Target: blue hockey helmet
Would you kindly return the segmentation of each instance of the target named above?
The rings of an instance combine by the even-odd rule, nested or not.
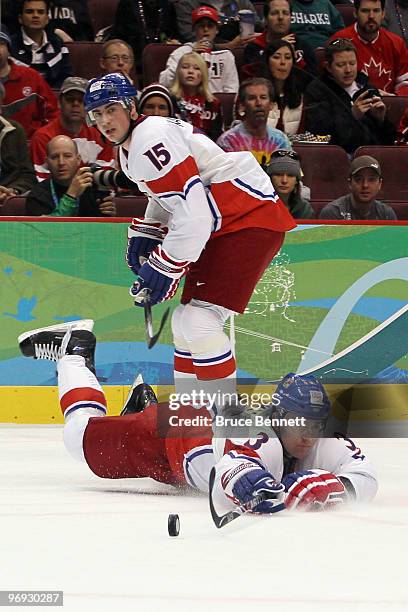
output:
[[[312,375],[299,375],[292,373],[288,373],[279,383],[275,391],[275,397],[280,401],[275,410],[282,416],[286,413],[290,412],[306,419],[320,421],[326,421],[329,415],[331,407],[330,401],[322,384]]]
[[[84,106],[91,124],[95,122],[92,115],[94,110],[99,107],[107,104],[117,102],[121,104],[130,111],[132,102],[137,94],[137,90],[128,79],[121,73],[110,73],[101,77],[93,79],[89,82],[84,98]]]

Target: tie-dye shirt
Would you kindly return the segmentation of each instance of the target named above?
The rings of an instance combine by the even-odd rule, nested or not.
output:
[[[267,126],[267,134],[265,138],[261,139],[257,138],[248,132],[245,127],[243,121],[228,130],[218,138],[217,143],[224,151],[250,151],[263,167],[269,163],[271,155],[275,150],[280,149],[292,150],[292,146],[287,136],[280,130]]]

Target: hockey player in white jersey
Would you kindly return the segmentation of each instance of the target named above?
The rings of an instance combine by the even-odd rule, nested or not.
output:
[[[95,337],[92,333],[93,322],[85,320],[62,324],[26,332],[19,337],[20,348],[24,356],[57,361],[60,406],[65,419],[64,440],[67,449],[72,456],[86,463],[95,474],[104,478],[137,478],[150,477],[160,482],[179,487],[191,487],[208,493],[210,472],[215,465],[216,473],[213,500],[217,511],[220,515],[252,501],[262,492],[269,497],[254,508],[254,512],[271,513],[286,509],[327,509],[350,500],[369,502],[378,491],[375,471],[369,460],[353,441],[339,434],[333,437],[322,437],[331,406],[323,387],[313,376],[289,374],[278,384],[269,416],[280,419],[298,417],[304,420],[297,429],[292,426],[273,428],[265,422],[250,439],[219,436],[213,429],[208,411],[184,407],[175,412],[165,405],[158,405],[151,390],[145,384],[135,387],[132,401],[128,401],[124,416],[106,417],[106,398],[94,374]],[[191,425],[191,418],[202,418],[202,426]]]
[[[189,381],[193,389],[196,381],[214,381],[213,390],[234,392],[236,365],[229,339],[222,329],[230,314],[243,312],[259,279],[281,246],[286,232],[296,226],[290,213],[274,191],[269,179],[250,152],[226,153],[202,133],[198,133],[190,124],[171,118],[138,116],[134,100],[136,92],[123,75],[115,73],[90,81],[84,101],[89,120],[113,143],[120,146],[119,156],[122,172],[150,197],[144,219],[134,219],[128,233],[127,263],[137,277],[131,289],[136,305],[142,305],[147,291],[152,305],[173,298],[181,279],[186,278],[180,305],[173,312],[172,327],[175,349],[174,365],[176,386]]]

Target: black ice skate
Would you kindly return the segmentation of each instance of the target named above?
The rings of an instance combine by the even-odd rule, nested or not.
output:
[[[85,358],[85,364],[95,375],[94,355],[96,343],[96,339],[92,331],[94,323],[93,320],[78,320],[37,329],[21,334],[18,338],[19,346],[21,351],[24,356],[36,359],[45,359],[53,361],[57,361],[66,354],[71,355],[79,355]]]
[[[124,406],[120,414],[122,416],[135,413],[143,412],[146,408],[152,404],[157,404],[158,400],[153,390],[149,385],[144,383],[141,375],[139,374],[136,378],[130,390]]]

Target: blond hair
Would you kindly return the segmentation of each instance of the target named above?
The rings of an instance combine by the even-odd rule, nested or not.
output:
[[[192,58],[199,67],[202,77],[201,83],[198,87],[198,94],[204,97],[208,102],[212,102],[214,98],[209,88],[209,77],[207,64],[201,55],[195,52],[191,52],[183,55],[180,59],[177,66],[174,82],[170,90],[177,100],[182,98],[184,94],[183,87],[180,82],[180,70],[182,62],[186,58]]]

